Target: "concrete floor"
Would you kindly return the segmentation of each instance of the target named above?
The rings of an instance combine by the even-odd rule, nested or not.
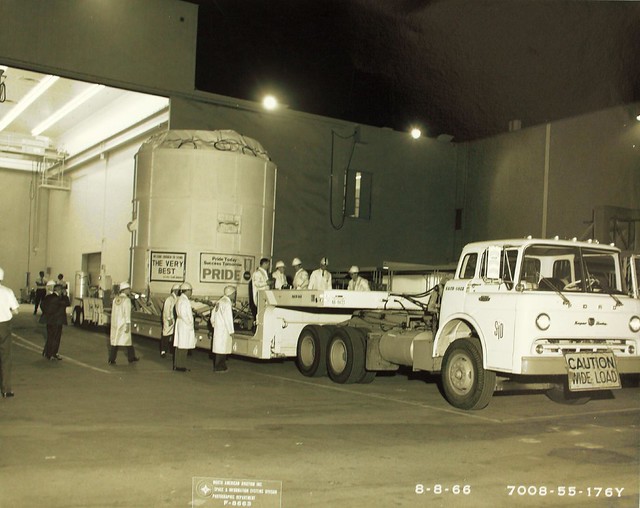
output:
[[[412,374],[379,377],[370,385],[335,385],[326,378],[310,379],[298,374],[294,362],[255,362],[232,357],[228,374],[213,374],[206,352],[198,351],[190,358],[191,373],[172,372],[170,359],[160,359],[155,341],[134,338],[140,362],[130,365],[121,351],[116,368],[107,365],[106,332],[64,328],[61,351],[64,361],[50,362],[42,359],[43,329],[35,320],[30,306],[23,305],[22,312],[14,321],[14,399],[0,399],[0,507],[145,507],[234,506],[231,500],[204,498],[192,486],[213,485],[212,479],[258,480],[276,489],[276,495],[255,495],[255,499],[235,506],[275,507],[572,506],[639,507],[640,388],[633,387],[613,392],[613,396],[576,407],[555,404],[541,394],[496,395],[486,410],[471,412],[456,411],[446,403],[433,380]]]

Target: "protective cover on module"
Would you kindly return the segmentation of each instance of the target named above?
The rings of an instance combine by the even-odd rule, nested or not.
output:
[[[277,169],[260,143],[230,130],[207,131],[193,130],[171,130],[155,135],[142,144],[136,156],[136,170],[132,221],[128,227],[132,232],[131,267],[133,291],[168,295],[173,284],[187,281],[193,284],[193,295],[214,297],[220,295],[226,285],[245,286],[237,291],[239,295],[246,295],[248,281],[260,258],[272,254]]]

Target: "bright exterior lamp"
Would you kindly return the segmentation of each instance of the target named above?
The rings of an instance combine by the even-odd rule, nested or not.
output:
[[[278,105],[278,101],[275,97],[271,95],[266,95],[268,96],[265,96],[262,102],[264,108],[268,110],[272,110],[276,109]]]
[[[417,128],[412,128],[410,132],[411,137],[414,139],[419,139],[421,136],[421,130]]]

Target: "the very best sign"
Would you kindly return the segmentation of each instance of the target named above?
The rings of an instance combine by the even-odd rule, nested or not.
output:
[[[185,278],[186,257],[186,253],[166,252],[152,252],[150,256],[150,280],[153,281],[180,282],[184,282]]]

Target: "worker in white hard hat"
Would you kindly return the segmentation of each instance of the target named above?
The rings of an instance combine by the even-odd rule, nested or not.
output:
[[[130,298],[131,292],[131,288],[129,283],[125,281],[119,284],[119,292],[113,301],[112,306],[110,334],[110,346],[108,363],[115,366],[118,349],[118,347],[125,347],[127,350],[127,355],[129,363],[137,362],[140,359],[135,356],[135,351],[132,343],[131,326],[131,302]]]
[[[0,386],[1,394],[3,398],[13,397],[11,376],[12,372],[12,363],[11,348],[12,342],[11,321],[14,315],[17,315],[19,311],[19,304],[12,290],[2,284],[4,277],[4,270],[0,267]]]
[[[62,360],[62,358],[58,353],[62,336],[63,326],[67,324],[67,319],[66,308],[70,306],[70,301],[65,292],[66,287],[61,284],[54,283],[53,292],[47,295],[42,302],[42,308],[43,314],[40,319],[40,323],[46,324],[46,342],[42,354],[47,360]]]
[[[234,333],[233,312],[233,305],[236,299],[236,288],[233,286],[228,286],[224,288],[223,296],[217,302],[211,314],[210,322],[213,328],[213,333],[212,350],[214,357],[213,370],[216,372],[225,372],[229,369],[226,364],[227,355],[231,354],[232,350],[232,334]]]
[[[185,372],[189,370],[186,366],[186,361],[188,350],[194,349],[196,345],[196,340],[194,326],[194,320],[192,307],[189,299],[192,294],[192,286],[187,282],[180,284],[179,293],[175,307],[176,317],[173,346],[174,346],[174,359],[173,370],[181,372]]]
[[[250,307],[255,321],[257,316],[258,294],[259,291],[269,289],[270,287],[270,278],[269,274],[270,260],[267,258],[261,258],[260,261],[259,266],[253,273],[251,279]]]
[[[46,284],[46,294],[48,295],[53,293],[54,292],[54,288],[56,284],[54,280],[48,280]]]
[[[370,287],[368,281],[364,278],[359,275],[359,267],[354,265],[349,270],[350,279],[347,289],[353,291],[370,291]]]
[[[329,262],[327,257],[323,257],[320,261],[320,267],[313,271],[310,277],[309,282],[308,289],[321,290],[328,290],[332,289],[332,274],[328,270],[328,266]]]
[[[304,289],[308,289],[309,283],[309,276],[307,271],[302,267],[302,261],[297,257],[292,260],[292,266],[295,270],[295,274],[293,279],[292,286],[294,290]]]
[[[285,289],[289,285],[285,271],[286,267],[285,263],[281,260],[276,262],[275,269],[272,274],[274,281],[274,288],[278,290],[279,289]]]
[[[175,324],[175,305],[177,301],[180,288],[180,283],[175,283],[171,288],[170,295],[163,301],[162,318],[162,333],[160,343],[160,353],[162,358],[165,358],[167,353],[170,349],[173,339]]]

